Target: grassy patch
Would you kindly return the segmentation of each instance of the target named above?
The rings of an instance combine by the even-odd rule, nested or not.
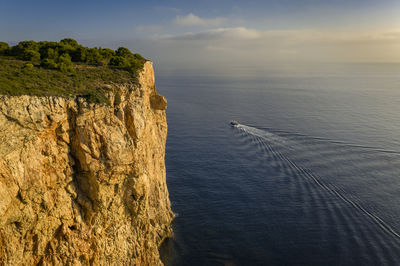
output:
[[[28,62],[7,56],[0,56],[0,94],[7,95],[63,96],[65,97],[78,95],[87,98],[89,102],[100,103],[107,103],[107,99],[104,94],[104,85],[115,83],[119,84],[136,82],[137,76],[135,72],[108,66],[91,66],[84,64],[75,63],[72,65],[73,71],[61,71],[47,68],[40,66],[39,62]]]

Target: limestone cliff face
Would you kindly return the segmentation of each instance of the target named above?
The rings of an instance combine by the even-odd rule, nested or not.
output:
[[[162,264],[159,257],[158,247],[162,240],[171,234],[170,224],[173,218],[167,191],[164,159],[167,128],[165,112],[166,100],[155,91],[152,62],[147,62],[139,78],[139,84],[110,85],[109,99],[113,104],[116,91],[121,97],[121,103],[111,106],[90,104],[81,98],[42,97],[22,96],[18,97],[0,96],[0,264],[11,265],[157,265]]]

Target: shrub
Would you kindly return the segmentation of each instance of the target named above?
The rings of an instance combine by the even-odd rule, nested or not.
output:
[[[103,91],[96,89],[94,90],[93,90],[82,96],[90,103],[105,103],[106,105],[110,105],[110,103],[109,99],[105,96]]]
[[[55,61],[54,59],[53,59],[46,58],[41,61],[41,66],[45,68],[52,69],[58,69],[58,65]]]
[[[71,58],[68,53],[65,53],[61,55],[58,60],[58,67],[60,71],[65,72],[72,72],[73,70]]]
[[[121,102],[121,97],[119,93],[117,92],[115,93],[114,102],[114,106],[119,106],[119,105]]]
[[[25,69],[33,69],[34,67],[35,66],[31,63],[26,63],[24,66]]]

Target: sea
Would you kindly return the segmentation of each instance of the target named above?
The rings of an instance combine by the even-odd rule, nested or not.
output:
[[[400,64],[362,64],[271,65],[264,68],[236,68],[231,71],[159,70],[156,74],[158,91],[167,98],[168,136],[166,150],[167,183],[173,210],[176,215],[173,225],[174,237],[164,242],[160,249],[165,265],[400,265]],[[231,119],[240,123],[235,126],[230,125]]]

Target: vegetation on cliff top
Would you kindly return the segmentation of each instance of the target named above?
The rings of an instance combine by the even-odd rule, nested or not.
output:
[[[90,48],[82,46],[72,39],[64,39],[59,42],[45,42],[23,41],[16,45],[11,47],[6,42],[0,42],[0,94],[11,95],[63,96],[78,96],[86,97],[90,102],[101,103],[106,103],[107,99],[103,93],[108,89],[103,85],[114,83],[126,83],[136,81],[138,71],[142,69],[146,60],[141,55],[131,53],[128,48],[120,47],[116,51],[106,48]]]

